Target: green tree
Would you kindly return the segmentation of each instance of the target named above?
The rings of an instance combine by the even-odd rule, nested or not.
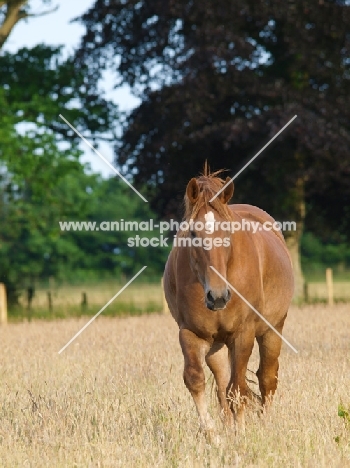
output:
[[[135,173],[135,182],[148,185],[156,192],[152,205],[166,216],[176,214],[186,183],[203,165],[206,158],[213,168],[229,167],[237,170],[296,113],[299,117],[269,150],[267,155],[256,160],[237,181],[236,200],[257,204],[279,218],[297,220],[297,231],[288,235],[287,242],[292,255],[296,274],[296,295],[301,296],[303,281],[300,264],[300,240],[304,225],[319,232],[336,230],[348,236],[350,224],[349,205],[350,160],[349,155],[350,72],[348,28],[350,23],[350,8],[346,2],[327,0],[321,2],[297,0],[293,2],[240,0],[236,1],[204,0],[200,2],[151,0],[147,2],[110,0],[97,0],[81,19],[87,30],[77,56],[78,63],[88,66],[88,77],[91,90],[95,88],[102,70],[110,68],[119,73],[119,83],[128,84],[142,99],[141,105],[131,113],[126,122],[123,138],[117,150],[117,161],[129,172]]]
[[[99,230],[89,231],[71,231],[61,233],[61,238],[69,240],[73,244],[79,246],[80,252],[80,257],[76,259],[75,265],[70,265],[71,271],[82,270],[100,275],[102,274],[119,278],[123,275],[131,276],[143,266],[147,265],[147,275],[160,275],[164,267],[169,249],[137,246],[128,246],[128,239],[133,238],[137,235],[148,238],[160,236],[157,231],[134,230],[123,230],[121,220],[125,221],[146,222],[151,219],[156,219],[156,215],[150,210],[149,205],[145,203],[137,196],[130,193],[130,189],[118,178],[113,178],[106,180],[101,180],[90,186],[88,212],[81,216],[75,216],[74,220],[95,222],[98,228],[102,222],[106,223]],[[119,229],[107,230],[110,222],[117,222]],[[63,218],[72,221],[72,216]]]
[[[5,53],[0,59],[0,106],[2,110],[0,117],[0,213],[2,221],[0,228],[0,280],[6,283],[10,302],[16,302],[20,291],[38,279],[46,279],[51,275],[60,280],[95,278],[102,276],[117,277],[134,274],[137,269],[147,264],[149,273],[160,274],[168,253],[163,249],[130,248],[127,244],[128,237],[135,236],[137,232],[99,231],[61,231],[59,222],[70,221],[92,221],[96,222],[125,220],[140,221],[155,217],[147,205],[142,201],[118,178],[103,180],[100,176],[89,174],[87,168],[80,163],[81,151],[78,147],[79,140],[57,117],[61,112],[87,137],[93,139],[110,139],[118,116],[117,109],[97,93],[88,93],[85,88],[84,69],[77,72],[71,59],[62,61],[59,48],[41,46],[30,49],[22,49],[15,54]],[[153,237],[154,233],[139,232],[143,236]]]
[[[141,221],[155,217],[147,205],[136,196],[130,195],[129,188],[117,178],[103,180],[99,176],[86,174],[85,169],[79,162],[80,152],[71,149],[59,150],[51,136],[36,138],[35,134],[29,133],[24,136],[17,135],[17,143],[22,155],[3,167],[0,180],[0,214],[2,221],[0,228],[0,281],[7,285],[10,303],[16,302],[20,291],[38,280],[47,280],[51,275],[60,281],[95,279],[106,277],[120,279],[122,275],[131,276],[144,265],[148,266],[147,274],[161,274],[168,252],[164,249],[128,247],[127,239],[137,234],[150,237],[155,235],[151,232],[95,231],[60,231],[60,223],[67,221],[87,221],[96,222],[97,227],[103,221],[111,222],[120,220]],[[43,151],[38,155],[38,143]]]
[[[95,90],[87,89],[85,76],[87,72],[87,67],[83,66],[77,70],[73,58],[62,59],[62,46],[51,46],[39,45],[32,48],[23,48],[14,53],[5,52],[0,58],[0,88],[2,92],[4,106],[0,118],[5,119],[11,125],[23,124],[28,123],[53,134],[58,142],[62,141],[75,143],[81,140],[59,117],[62,113],[85,137],[94,140],[102,140],[113,141],[116,137],[114,129],[119,116],[118,109],[112,102],[105,99],[102,91],[97,88]]]
[[[86,189],[91,183],[92,176],[86,175],[79,159],[82,153],[78,148],[79,140],[58,117],[61,112],[85,134],[110,137],[109,131],[117,116],[116,108],[98,95],[84,92],[84,72],[75,73],[72,59],[62,60],[59,47],[38,46],[32,49],[23,48],[15,54],[6,53],[0,57],[0,150],[0,209],[2,221],[0,229],[0,278],[8,287],[10,301],[14,301],[23,280],[45,274],[49,267],[58,269],[64,258],[71,257],[75,251],[77,256],[80,250],[72,243],[63,242],[58,235],[58,220],[64,216],[83,216],[89,204]],[[69,185],[72,191],[71,195],[66,192]],[[75,181],[79,190],[73,188]],[[56,256],[56,261],[48,261]]]
[[[88,204],[88,194],[74,193],[73,203],[68,203],[63,188],[67,188],[68,179],[83,177],[88,180],[83,168],[78,159],[80,152],[71,148],[64,150],[59,150],[53,138],[49,135],[34,135],[29,132],[25,136],[17,135],[16,144],[18,145],[17,158],[12,158],[6,165],[2,165],[0,184],[0,214],[2,221],[0,229],[0,281],[6,283],[10,303],[15,302],[20,289],[31,284],[33,280],[43,276],[56,273],[63,261],[67,258],[71,258],[76,248],[73,243],[63,243],[59,237],[58,220],[69,213],[73,216],[81,215]],[[54,250],[61,255],[55,258],[54,267],[49,270],[48,265]],[[38,144],[42,152],[38,153]]]

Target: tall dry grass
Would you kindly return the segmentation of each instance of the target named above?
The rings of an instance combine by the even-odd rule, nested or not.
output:
[[[291,309],[284,333],[300,352],[297,356],[284,345],[281,357],[279,389],[270,415],[261,418],[253,412],[248,413],[246,435],[237,438],[222,428],[217,412],[212,382],[208,375],[207,391],[221,440],[218,445],[210,445],[198,430],[199,425],[192,400],[182,382],[183,361],[177,338],[177,328],[171,317],[158,315],[120,319],[100,317],[62,354],[58,355],[59,349],[86,323],[86,319],[49,322],[35,322],[9,325],[0,329],[1,354],[0,465],[4,467],[227,467],[350,467],[350,433],[338,412],[339,403],[350,405],[350,306],[340,305],[333,308],[311,306]],[[258,362],[255,348],[249,368],[256,370]]]

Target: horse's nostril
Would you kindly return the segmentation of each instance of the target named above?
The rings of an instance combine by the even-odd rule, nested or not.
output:
[[[207,300],[210,302],[214,302],[215,299],[214,298],[211,293],[211,291],[208,291],[207,296]]]
[[[231,298],[231,292],[228,288],[226,298],[227,303]]]

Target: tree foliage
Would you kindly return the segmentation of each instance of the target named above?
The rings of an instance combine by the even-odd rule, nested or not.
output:
[[[164,253],[160,251],[147,252],[143,249],[129,249],[126,244],[125,234],[116,232],[60,232],[59,221],[116,220],[120,217],[135,219],[153,217],[146,205],[130,192],[121,182],[113,179],[105,181],[89,172],[80,162],[81,152],[78,146],[79,141],[58,117],[60,112],[84,134],[96,138],[111,135],[111,130],[116,123],[117,109],[97,93],[85,92],[84,68],[76,73],[72,59],[62,60],[59,48],[38,46],[32,49],[23,48],[15,54],[5,53],[0,59],[0,189],[0,281],[6,283],[10,303],[15,301],[21,289],[30,285],[36,280],[54,276],[59,279],[90,276],[131,274],[141,265],[149,265],[153,272],[158,271],[160,263],[164,262]]]
[[[128,246],[128,238],[138,236],[151,238],[158,235],[156,231],[122,230],[121,220],[140,223],[155,218],[155,214],[150,209],[138,196],[130,194],[130,188],[118,178],[112,178],[108,180],[97,180],[95,184],[90,184],[89,195],[89,205],[85,213],[74,217],[74,220],[96,222],[96,226],[101,226],[100,230],[88,231],[72,231],[61,233],[61,239],[70,240],[71,244],[79,246],[80,255],[69,265],[75,276],[79,273],[84,280],[89,275],[96,278],[97,275],[113,276],[120,279],[122,275],[132,276],[143,266],[147,265],[147,274],[153,276],[158,275],[162,272],[168,253],[168,249],[160,248]],[[115,221],[119,223],[119,229],[107,230],[109,223]],[[65,278],[70,277],[66,268],[60,277]],[[60,220],[72,220],[72,217],[66,217]],[[102,231],[103,224],[107,222],[107,227]]]
[[[207,158],[213,168],[227,167],[236,171],[296,113],[299,117],[268,151],[268,155],[260,158],[246,170],[237,186],[237,199],[258,204],[279,217],[290,218],[301,217],[298,197],[308,204],[307,223],[319,231],[326,226],[348,232],[350,220],[348,209],[350,172],[349,143],[350,81],[349,40],[350,8],[344,1],[242,1],[205,0],[201,2],[164,0],[138,1],[98,0],[80,20],[87,28],[77,57],[80,64],[88,65],[90,85],[93,90],[102,69],[111,68],[119,73],[121,83],[127,83],[142,99],[142,104],[129,115],[122,141],[117,150],[117,161],[129,171],[133,171],[138,184],[147,183],[156,188],[155,207],[164,214],[173,215],[176,211],[187,180],[194,175]],[[339,227],[339,219],[348,220]]]
[[[113,103],[105,99],[99,87],[92,91],[87,89],[86,75],[87,66],[76,70],[73,58],[62,59],[62,46],[51,46],[39,45],[30,49],[26,48],[20,49],[14,54],[6,52],[0,57],[0,86],[6,104],[3,110],[3,119],[7,116],[11,119],[11,124],[28,123],[32,124],[54,134],[57,140],[71,140],[80,141],[79,137],[59,118],[59,114],[63,114],[85,136],[92,139],[101,138],[111,140],[115,138],[113,127],[118,117],[118,109]]]

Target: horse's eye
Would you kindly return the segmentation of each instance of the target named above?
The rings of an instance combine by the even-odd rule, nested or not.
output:
[[[196,234],[195,231],[191,230],[190,233],[191,238],[196,238]]]

